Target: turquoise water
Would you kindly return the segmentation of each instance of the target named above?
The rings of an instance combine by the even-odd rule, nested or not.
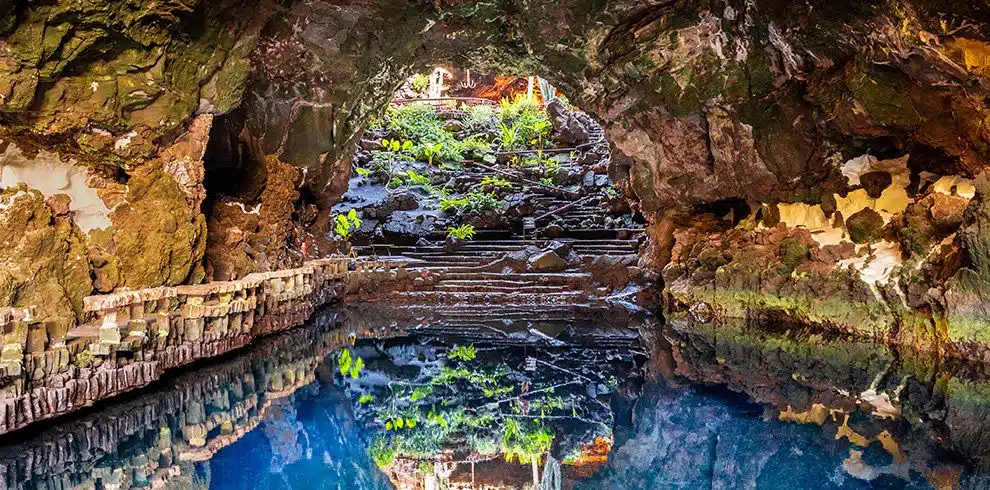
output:
[[[983,453],[986,413],[978,382],[952,378],[940,391],[907,376],[884,360],[879,377],[870,363],[843,364],[802,353],[754,352],[685,332],[664,332],[670,343],[652,346],[614,330],[607,341],[579,342],[599,331],[592,325],[562,328],[569,342],[550,341],[533,332],[496,337],[497,343],[399,329],[390,333],[375,326],[382,320],[323,313],[310,326],[265,339],[240,353],[169,378],[148,389],[32,432],[16,433],[0,442],[0,476],[5,488],[137,488],[300,489],[471,488],[513,488],[561,488],[594,489],[990,488],[990,482],[978,468]],[[880,417],[866,404],[816,416],[793,412],[816,423],[781,422],[782,407],[831,399],[841,407],[847,391],[862,391],[864,384],[894,395],[903,413],[895,418]],[[373,331],[385,338],[351,341],[348,333]],[[752,397],[774,401],[774,406],[754,402]]]
[[[556,439],[550,453],[562,465],[563,488],[651,489],[656,488],[932,488],[932,484],[907,461],[898,461],[876,440],[863,447],[835,437],[828,427],[777,421],[764,407],[724,388],[677,383],[643,381],[635,360],[616,351],[602,353],[627,371],[618,373],[625,381],[589,397],[584,383],[575,383],[586,397],[575,413],[566,407],[548,412],[563,417],[550,422]],[[371,359],[358,380],[336,373],[297,393],[278,410],[269,413],[261,427],[218,453],[211,461],[211,488],[389,488],[391,484],[367,454],[368,445],[383,433],[401,434],[403,430],[383,431],[369,405],[357,401],[368,385],[378,385],[375,404],[388,405],[391,401],[380,400],[382,383],[399,383],[424,378],[424,372],[448,346],[430,347],[411,342],[391,345],[374,358],[374,350],[360,344],[352,351]],[[480,459],[464,440],[454,436],[431,448],[436,453],[453,453],[444,459],[461,461],[440,470],[429,467],[430,454],[416,454],[420,467],[404,472],[385,470],[395,482],[407,482],[411,488],[425,488],[427,479],[435,480],[435,489],[453,482],[469,483],[470,459]],[[532,464],[506,463],[498,456],[474,465],[478,480],[496,481],[521,488],[532,480]],[[567,463],[567,453],[603,434],[616,441],[607,463],[573,472]],[[478,356],[472,364],[477,367],[524,365],[525,356],[549,357],[551,350],[498,348]],[[572,414],[606,421],[606,430],[568,420]],[[586,354],[588,371],[607,369],[595,354]],[[597,400],[607,409],[592,416],[588,405]],[[572,376],[565,373],[563,377],[551,376],[545,384],[558,384]],[[572,358],[567,371],[580,371],[580,359]],[[391,446],[407,444],[397,435],[388,441]],[[440,362],[454,367],[465,364],[440,357]],[[408,358],[401,362],[381,362],[390,356]],[[540,475],[548,471],[546,459],[541,460]],[[484,430],[502,433],[498,423]]]

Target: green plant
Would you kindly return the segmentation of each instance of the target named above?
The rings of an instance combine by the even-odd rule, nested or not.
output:
[[[456,209],[471,212],[482,212],[488,210],[498,210],[503,209],[504,205],[494,193],[471,192],[466,195],[460,196],[441,197],[440,202],[440,206],[442,210]]]
[[[374,399],[373,395],[369,393],[363,393],[365,394],[361,394],[358,400],[358,403],[362,404],[366,404],[370,403],[375,400]]]
[[[477,351],[473,344],[466,346],[455,345],[448,354],[448,358],[466,361],[472,360],[476,357]]]
[[[432,386],[420,386],[415,388],[410,396],[410,402],[416,402],[425,398],[434,392]]]
[[[420,174],[413,170],[409,169],[407,172],[407,181],[408,185],[426,185],[430,184],[430,179],[427,177]]]
[[[443,133],[440,121],[433,106],[427,103],[415,103],[396,106],[390,106],[386,112],[386,116],[389,120],[387,127],[388,131],[399,138],[421,142],[428,136]]]
[[[495,121],[495,111],[493,107],[486,105],[478,105],[467,108],[467,115],[464,120],[464,124],[466,127],[474,129],[483,127]]]
[[[351,209],[346,214],[342,213],[337,215],[335,218],[335,231],[342,239],[347,240],[353,230],[359,229],[363,221],[358,218],[355,210]]]
[[[375,463],[378,468],[385,469],[394,464],[399,452],[399,447],[383,435],[379,434],[373,441],[368,450],[369,455]]]
[[[512,151],[518,147],[520,140],[519,127],[514,124],[510,126],[503,123],[499,123],[499,128],[500,132],[499,135],[500,146],[503,151]]]
[[[509,188],[513,185],[505,179],[498,177],[486,176],[482,179],[481,184],[483,186],[491,186],[497,188]]]
[[[359,167],[355,167],[354,169],[357,174],[362,177],[368,177],[371,173],[372,172],[368,169]]]
[[[499,210],[504,208],[504,205],[494,193],[488,193],[470,192],[467,196],[468,203],[464,208],[465,211],[472,212],[482,212],[488,210]]]
[[[342,376],[349,376],[354,379],[357,379],[364,368],[364,360],[360,357],[353,357],[350,349],[345,348],[340,353],[337,360],[338,370]]]
[[[388,139],[383,139],[381,143],[385,150],[395,152],[412,150],[414,146],[413,142],[409,140],[401,141],[397,139],[390,140]]]
[[[460,151],[465,157],[470,156],[490,163],[494,163],[495,159],[494,151],[491,143],[485,139],[479,136],[473,136],[458,142],[458,147]]]
[[[468,203],[467,198],[462,196],[442,196],[441,194],[440,198],[440,202],[439,202],[441,210],[446,211],[454,209],[461,209],[465,207]]]
[[[562,168],[559,162],[555,160],[550,159],[546,159],[542,161],[544,169],[543,170],[545,175],[554,176],[560,174]]]
[[[474,226],[470,224],[463,224],[456,227],[447,227],[447,236],[462,240],[472,240],[476,234]]]
[[[545,104],[557,98],[556,94],[556,90],[554,86],[547,80],[541,77],[537,77],[537,82]]]
[[[527,422],[521,422],[508,417],[504,422],[504,431],[500,446],[506,461],[510,462],[514,460],[521,464],[528,464],[538,460],[551,448],[555,435],[554,430],[541,421]]]
[[[411,77],[410,82],[411,87],[415,92],[420,93],[425,93],[429,87],[430,80],[428,75],[424,74],[417,74]]]
[[[420,146],[420,152],[421,158],[425,158],[431,166],[433,165],[435,157],[440,154],[444,146],[444,142],[440,142],[433,144],[425,144]]]
[[[549,186],[554,186],[554,182],[552,178],[548,177],[542,177],[540,181],[542,185]]]
[[[518,140],[522,142],[532,142],[542,147],[542,139],[551,132],[552,126],[547,115],[534,100],[526,98],[523,94],[519,94],[513,99],[502,98],[500,115],[500,120],[503,125],[516,128]]]

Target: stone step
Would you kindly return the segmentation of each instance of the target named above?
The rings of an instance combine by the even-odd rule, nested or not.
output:
[[[443,280],[478,280],[482,281],[493,280],[534,281],[538,281],[542,284],[575,284],[579,283],[590,282],[593,277],[590,273],[574,272],[552,273],[534,273],[512,272],[508,273],[488,272],[475,272],[471,273],[457,272],[452,272],[442,275]]]
[[[582,291],[568,291],[545,293],[526,293],[460,292],[434,291],[408,291],[392,293],[390,298],[398,301],[415,302],[468,303],[486,303],[495,307],[502,303],[523,303],[527,304],[560,303],[569,303],[582,300],[586,301],[590,300],[590,294]]]
[[[463,284],[452,284],[442,281],[434,286],[436,291],[467,292],[474,292],[483,293],[487,292],[496,293],[514,293],[518,292],[529,293],[545,293],[564,292],[570,290],[566,285],[522,285],[496,286],[481,282],[469,285]]]

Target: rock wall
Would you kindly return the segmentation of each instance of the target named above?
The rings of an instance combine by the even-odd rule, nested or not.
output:
[[[208,274],[222,279],[299,262],[299,248],[326,252],[332,205],[345,189],[350,153],[369,116],[377,113],[404,78],[426,65],[450,62],[484,73],[543,74],[580,106],[600,118],[615,149],[611,175],[651,223],[652,242],[642,260],[665,279],[663,308],[673,314],[695,311],[694,319],[777,318],[968,357],[987,358],[982,271],[981,186],[971,184],[985,169],[990,153],[987,104],[990,6],[985,1],[913,0],[897,2],[720,0],[708,1],[489,3],[478,2],[324,1],[264,3],[247,0],[153,4],[90,0],[12,6],[2,10],[0,56],[1,138],[32,161],[75,161],[93,175],[91,184],[110,211],[111,227],[62,234],[52,270],[34,273],[70,286],[43,313],[70,325],[86,282],[77,271],[86,267],[95,290],[201,282]],[[209,114],[223,120],[210,134],[205,156],[197,159]],[[86,248],[88,266],[69,251],[74,240]],[[9,263],[23,262],[34,253],[24,250],[7,253]],[[230,168],[237,186],[218,184]],[[31,275],[8,281],[19,291]],[[6,295],[3,302],[20,306],[18,295]]]
[[[90,321],[68,331],[53,329],[50,322],[37,317],[35,308],[0,309],[0,329],[3,333],[3,348],[0,357],[0,435],[36,422],[72,412],[95,403],[142,387],[160,378],[165,372],[199,360],[215,357],[246,346],[261,336],[290,329],[306,322],[317,308],[338,299],[348,290],[358,291],[390,284],[398,274],[394,264],[337,258],[308,261],[302,268],[251,274],[240,280],[173,287],[160,287],[83,298],[83,307]]]
[[[336,314],[325,311],[315,314],[308,326],[264,341],[221,365],[207,366],[171,380],[159,390],[141,396],[12,444],[0,456],[0,476],[7,489],[49,485],[70,485],[74,481],[88,481],[123,488],[166,485],[189,485],[205,475],[195,467],[220,449],[234,442],[265,420],[271,406],[291,397],[315,381],[318,367],[326,355],[353,342],[351,332],[341,328]]]

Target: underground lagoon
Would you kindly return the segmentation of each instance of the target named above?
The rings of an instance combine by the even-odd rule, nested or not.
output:
[[[990,206],[990,3],[943,0],[853,1],[564,1],[546,2],[258,0],[172,1],[55,0],[0,3],[0,480],[2,488],[395,488],[402,489],[907,488],[990,489]]]

